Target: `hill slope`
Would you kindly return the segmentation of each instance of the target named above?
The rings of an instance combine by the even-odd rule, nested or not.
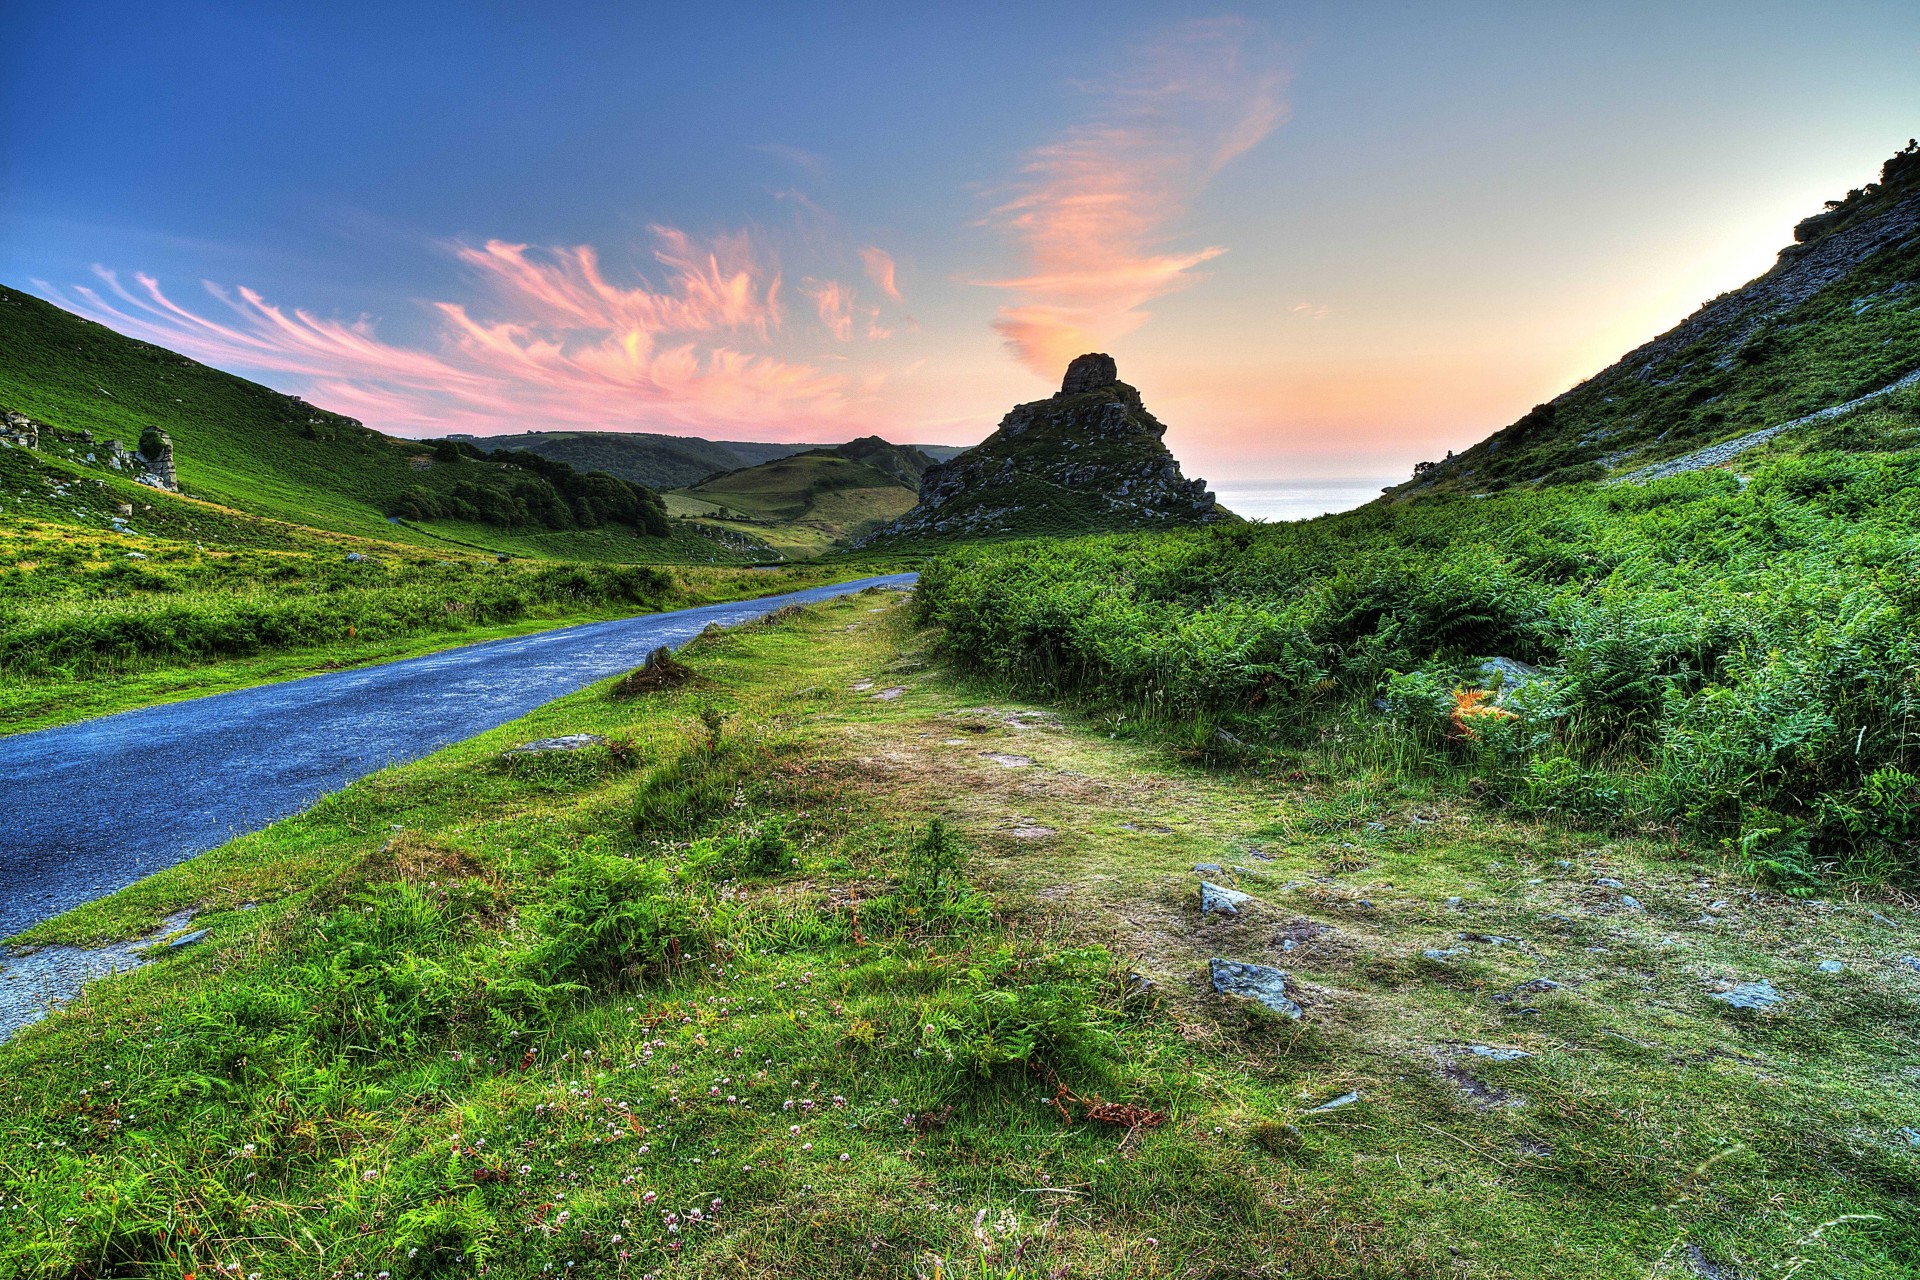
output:
[[[842,456],[874,468],[916,491],[925,472],[937,463],[932,455],[914,446],[895,445],[876,435],[858,438],[832,450]]]
[[[118,471],[114,440],[133,447],[157,430],[169,437],[181,492],[241,511],[332,532],[427,545],[459,544],[477,549],[581,559],[707,559],[714,550],[701,538],[684,547],[669,537],[663,509],[651,490],[529,456],[481,459],[471,447],[401,440],[373,431],[354,420],[124,335],[18,291],[0,287],[0,406],[36,424],[10,433],[17,443],[39,436],[38,454],[50,464]]]
[[[1060,392],[1049,399],[1015,406],[992,436],[954,460],[927,468],[921,482],[918,508],[858,542],[856,546],[897,546],[967,537],[1106,532],[1182,526],[1212,521],[1224,515],[1201,480],[1187,481],[1161,439],[1165,428],[1146,410],[1136,389],[1118,380],[1116,363],[1105,354],[1088,354],[1072,361]]]
[[[1884,165],[1880,182],[1856,190],[1801,223],[1773,269],[1745,286],[1708,302],[1679,325],[1481,443],[1438,464],[1420,464],[1412,481],[1387,491],[1396,497],[1447,491],[1487,492],[1522,483],[1562,483],[1629,471],[1800,420],[1883,390],[1920,369],[1920,176],[1920,149],[1911,144]],[[1719,449],[1701,461],[1723,461],[1738,450]]]
[[[667,495],[669,509],[676,517],[695,518],[725,529],[757,535],[789,558],[817,555],[878,524],[908,512],[918,499],[915,489],[889,472],[831,449],[818,449],[723,474]],[[877,448],[865,450],[878,461],[895,466],[905,466],[896,448],[876,439]]]

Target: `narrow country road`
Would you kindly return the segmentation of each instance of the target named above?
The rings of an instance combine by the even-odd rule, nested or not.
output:
[[[142,709],[0,740],[0,939],[306,807],[363,775],[494,728],[596,680],[634,667],[657,645],[678,646],[710,624],[737,625],[784,607],[881,586],[907,586],[918,575],[898,574],[856,580],[777,596],[569,627],[366,667]]]

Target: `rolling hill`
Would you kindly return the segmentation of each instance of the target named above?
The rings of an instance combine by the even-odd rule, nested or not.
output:
[[[669,512],[676,516],[760,537],[790,559],[821,554],[911,510],[918,500],[918,489],[887,468],[910,469],[909,452],[872,438],[854,443],[870,461],[859,461],[835,449],[818,449],[729,472],[666,495]]]
[[[1521,484],[1555,484],[1638,473],[1661,474],[1724,462],[1784,430],[1828,420],[1843,410],[1895,392],[1920,373],[1920,147],[1912,143],[1885,163],[1879,182],[1856,189],[1800,223],[1772,269],[1741,288],[1709,301],[1680,324],[1468,450],[1437,463],[1420,463],[1412,480],[1386,491],[1394,499],[1448,492],[1491,492]]]
[[[698,437],[609,431],[605,432],[530,432],[513,435],[484,437],[457,435],[450,438],[488,451],[525,450],[547,458],[565,462],[581,470],[598,470],[662,491],[696,484],[711,476],[825,446],[814,445],[714,441]]]
[[[840,446],[744,441],[720,441],[696,437],[634,432],[559,432],[555,431],[486,437],[456,435],[449,438],[490,451],[523,449],[548,458],[564,461],[581,470],[599,470],[661,491],[692,486],[715,475],[816,450],[834,448],[857,460],[868,461],[868,454],[902,455],[899,460],[880,467],[905,479],[910,470],[912,484],[917,485],[919,475],[931,462],[950,460],[968,447],[893,445],[873,435]]]

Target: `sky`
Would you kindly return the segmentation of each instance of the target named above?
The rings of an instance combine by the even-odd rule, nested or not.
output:
[[[0,21],[0,282],[403,436],[598,428],[783,441],[977,442],[1013,404],[1050,394],[1073,354],[1109,350],[1161,422],[1187,471],[1233,491],[1363,495],[1499,428],[1770,265],[1796,221],[1871,178],[1920,126],[1920,5],[1901,3],[1311,3],[577,4],[2,0]]]

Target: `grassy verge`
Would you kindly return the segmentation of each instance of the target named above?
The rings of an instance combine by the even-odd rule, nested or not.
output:
[[[1896,960],[1920,946],[1912,915],[1892,900],[1810,903],[1763,892],[1681,848],[1484,815],[1382,757],[1306,755],[1273,769],[1203,770],[1103,725],[997,703],[944,670],[885,598],[864,595],[693,646],[694,683],[624,703],[591,689],[472,742],[364,780],[313,809],[42,927],[40,940],[136,935],[168,911],[199,903],[207,940],[95,987],[75,1006],[0,1048],[0,1269],[45,1275],[258,1275],[1547,1276],[1906,1276],[1920,1263],[1920,1156],[1900,1130],[1920,1124],[1910,1087],[1920,977]],[[1286,966],[1306,1017],[1296,1022],[1214,995],[1204,976],[1213,955]],[[505,745],[569,731],[606,734],[609,747],[504,766]],[[1199,918],[1194,862],[1252,895],[1236,919]],[[1766,978],[1785,999],[1749,1015],[1710,998],[1721,985]]]

